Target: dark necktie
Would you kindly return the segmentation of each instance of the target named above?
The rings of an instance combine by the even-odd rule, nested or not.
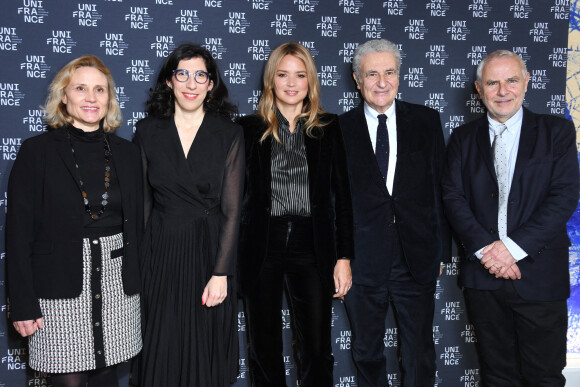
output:
[[[376,157],[378,165],[383,176],[386,181],[388,168],[389,158],[389,141],[387,127],[386,123],[387,117],[384,113],[377,116],[379,124],[378,124],[376,140]]]

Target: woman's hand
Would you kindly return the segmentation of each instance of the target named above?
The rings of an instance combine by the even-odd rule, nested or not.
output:
[[[217,276],[213,275],[210,279],[207,284],[202,295],[202,305],[209,307],[217,306],[223,302],[227,295],[227,276]]]
[[[352,285],[352,274],[349,259],[338,259],[335,266],[334,271],[334,275],[335,293],[333,297],[336,298],[344,299],[344,297],[350,289]]]
[[[43,329],[43,318],[39,318],[35,320],[16,321],[12,323],[16,330],[22,337],[26,337],[31,335],[35,333],[37,329]]]

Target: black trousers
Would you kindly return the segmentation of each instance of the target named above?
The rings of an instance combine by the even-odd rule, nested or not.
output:
[[[518,295],[511,280],[505,280],[503,286],[497,290],[480,290],[465,288],[464,293],[470,319],[474,326],[477,339],[477,346],[480,365],[482,386],[491,387],[533,387],[565,386],[565,380],[562,371],[566,363],[567,306],[565,300],[548,302],[526,301]]]
[[[249,362],[252,386],[261,387],[269,386],[276,387],[286,386],[283,355],[282,318],[281,313],[283,292],[286,291],[290,311],[294,342],[294,352],[298,370],[298,376],[302,381],[301,387],[331,387],[333,383],[332,371],[333,367],[333,360],[331,344],[331,318],[332,294],[323,286],[317,269],[313,243],[313,232],[310,217],[271,217],[269,232],[268,256],[255,284],[245,297],[246,317],[249,347]]]

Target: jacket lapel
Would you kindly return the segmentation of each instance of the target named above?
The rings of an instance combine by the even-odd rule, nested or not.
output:
[[[491,147],[489,131],[489,125],[486,114],[478,120],[478,125],[476,135],[476,140],[479,152],[489,172],[493,178],[493,180],[497,186],[497,178],[494,165],[492,152],[491,151]]]
[[[261,173],[264,178],[260,180],[263,181],[265,186],[263,187],[266,191],[269,199],[271,196],[271,156],[272,140],[273,136],[268,136],[263,142],[259,143],[258,147],[258,151],[259,163]],[[265,130],[265,125],[263,130],[258,131],[255,141],[258,142],[261,136]]]
[[[314,193],[317,187],[316,185],[319,180],[314,177],[316,177],[319,165],[320,158],[321,144],[321,137],[312,138],[304,133],[304,139],[305,147],[308,169],[308,176],[310,191],[310,197],[312,198],[316,197]]]
[[[530,158],[537,136],[538,127],[533,113],[524,108],[524,113],[523,117],[518,150],[512,183],[512,188],[516,188],[514,182],[519,181],[519,178],[525,168],[527,163]]]
[[[78,173],[74,164],[74,161],[72,156],[70,143],[66,132],[67,126],[55,129],[55,135],[57,146],[56,145],[57,152],[63,163],[70,174],[75,183],[81,193],[80,184],[78,178]]]

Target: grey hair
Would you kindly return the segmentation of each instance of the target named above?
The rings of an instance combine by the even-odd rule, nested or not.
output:
[[[485,57],[478,65],[476,72],[476,78],[477,82],[481,83],[482,79],[482,75],[484,66],[488,63],[493,60],[502,58],[507,57],[511,57],[516,58],[520,65],[522,69],[522,76],[525,78],[528,71],[526,65],[521,56],[509,50],[502,49],[493,52]]]
[[[381,52],[388,52],[392,53],[395,57],[397,61],[397,72],[400,72],[401,62],[401,54],[399,49],[396,44],[390,41],[383,39],[378,39],[374,40],[370,40],[358,46],[355,50],[353,58],[353,70],[356,74],[359,79],[361,79],[360,68],[360,62],[363,56],[370,53]]]

